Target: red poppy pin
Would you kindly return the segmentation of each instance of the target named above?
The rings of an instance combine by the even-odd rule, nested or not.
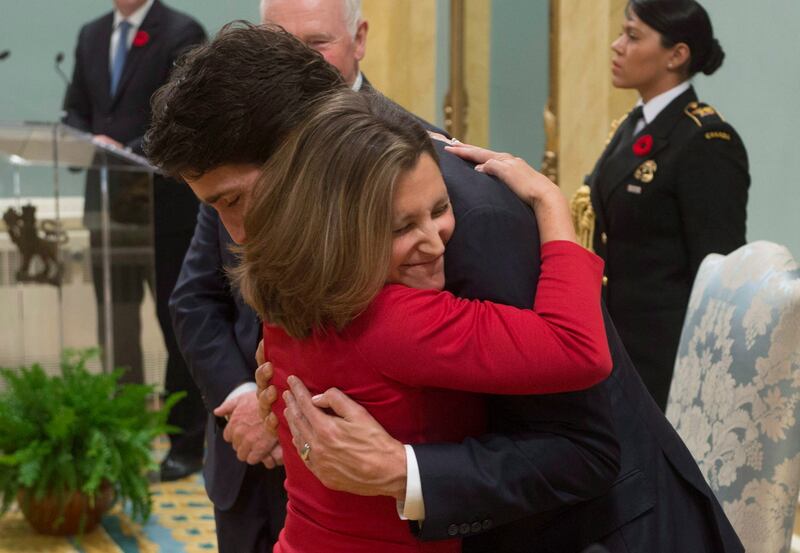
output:
[[[632,148],[635,155],[640,157],[647,156],[650,152],[652,148],[653,144],[653,137],[649,133],[638,138],[634,143]]]
[[[141,47],[146,45],[150,41],[150,37],[149,33],[143,30],[139,30],[134,37],[132,45],[136,47]]]

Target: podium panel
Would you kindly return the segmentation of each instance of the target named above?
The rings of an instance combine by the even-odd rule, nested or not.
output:
[[[161,385],[166,354],[156,317],[152,212],[153,168],[142,158],[127,151],[92,142],[92,137],[60,124],[36,123],[0,123],[0,283],[0,366],[11,367],[39,362],[49,371],[57,371],[61,351],[66,348],[101,347],[102,353],[96,368],[128,367],[124,380],[136,382],[146,381]]]

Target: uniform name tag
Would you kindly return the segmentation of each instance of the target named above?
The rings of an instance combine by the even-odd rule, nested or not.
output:
[[[641,194],[642,190],[642,187],[637,185],[629,184],[627,186],[627,191],[630,193],[637,194]]]

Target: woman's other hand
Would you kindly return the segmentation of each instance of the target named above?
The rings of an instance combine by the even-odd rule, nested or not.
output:
[[[531,167],[525,160],[507,153],[499,153],[488,149],[461,143],[456,143],[445,147],[446,150],[466,160],[476,164],[475,170],[494,176],[500,179],[517,195],[532,206],[536,215],[540,233],[541,243],[557,240],[577,241],[567,200],[556,185],[546,177]]]
[[[267,362],[260,365],[257,369],[255,375],[257,387],[258,410],[259,416],[263,422],[264,428],[271,434],[277,434],[278,420],[272,409],[273,405],[277,399],[277,388],[270,382],[273,376],[273,372],[271,363]]]
[[[545,176],[534,169],[523,160],[508,153],[499,153],[488,149],[461,143],[455,143],[445,147],[446,150],[462,158],[476,164],[475,170],[489,174],[497,177],[509,186],[522,200],[532,204],[549,194],[560,193],[557,186]]]

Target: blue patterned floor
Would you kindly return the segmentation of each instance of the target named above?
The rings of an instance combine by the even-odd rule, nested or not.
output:
[[[149,521],[143,526],[133,523],[118,505],[104,517],[100,528],[85,536],[79,546],[73,539],[42,536],[34,533],[19,511],[14,509],[0,520],[0,553],[76,553],[209,553],[217,551],[213,508],[205,492],[202,478],[198,473],[181,481],[153,484],[153,512]]]

